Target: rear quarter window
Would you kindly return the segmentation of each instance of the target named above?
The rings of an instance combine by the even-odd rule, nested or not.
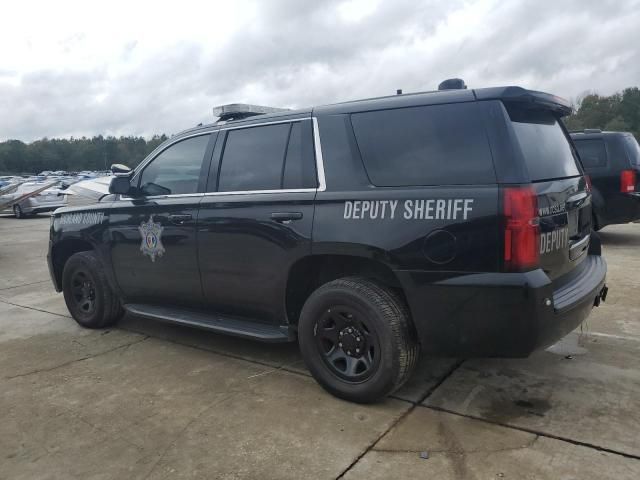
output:
[[[532,181],[536,181],[577,176],[581,174],[568,137],[557,118],[551,111],[522,108],[507,104],[507,110],[530,177]]]
[[[601,139],[589,139],[585,140],[575,140],[574,142],[583,166],[587,169],[605,167],[607,163],[607,154],[605,144]]]
[[[624,142],[632,165],[637,166],[635,167],[640,167],[640,147],[637,141],[633,135],[624,135]]]
[[[413,186],[483,184],[495,183],[496,179],[489,145],[480,116],[479,106],[472,102],[385,110],[351,114],[351,122],[369,180],[376,186]]]

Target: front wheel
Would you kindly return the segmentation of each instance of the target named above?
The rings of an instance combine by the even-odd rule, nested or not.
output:
[[[25,217],[25,215],[20,205],[19,204],[15,204],[13,207],[13,209],[14,215],[16,219],[24,219]]]
[[[88,328],[103,328],[115,324],[122,315],[122,311],[119,300],[109,285],[99,260],[94,252],[80,252],[71,256],[64,266],[62,283],[65,302],[73,318],[81,325]]]
[[[373,402],[399,388],[409,377],[416,363],[419,350],[405,304],[393,291],[369,279],[356,277],[333,280],[312,293],[305,303],[300,316],[298,332],[301,353],[308,368],[320,385],[335,396],[348,400],[361,403]]]

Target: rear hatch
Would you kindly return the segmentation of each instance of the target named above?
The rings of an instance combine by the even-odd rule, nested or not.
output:
[[[577,157],[567,132],[561,124],[557,113],[544,109],[535,109],[506,104],[513,129],[527,168],[537,202],[537,212],[539,220],[539,264],[556,286],[563,284],[562,278],[572,277],[569,273],[579,266],[587,255],[591,230],[591,195]]]

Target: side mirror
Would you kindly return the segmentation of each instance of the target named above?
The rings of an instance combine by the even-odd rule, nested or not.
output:
[[[115,175],[118,176],[122,176],[122,175],[126,176],[130,175],[132,171],[128,166],[121,164],[112,164],[110,168],[111,172]]]
[[[113,177],[109,186],[109,193],[113,194],[130,195],[132,188],[131,190],[130,180],[128,176],[116,176]]]

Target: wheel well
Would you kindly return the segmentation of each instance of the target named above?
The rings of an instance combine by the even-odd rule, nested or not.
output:
[[[80,252],[93,250],[93,246],[87,241],[76,239],[68,239],[70,240],[65,240],[55,245],[52,250],[52,263],[57,285],[62,285],[62,277],[64,266],[69,258],[74,254]]]
[[[320,286],[333,280],[350,276],[359,276],[373,279],[396,291],[406,303],[405,297],[400,283],[393,271],[385,264],[368,258],[340,255],[319,255],[302,258],[290,269],[286,291],[286,306],[287,318],[291,324],[297,324],[302,307],[310,294]]]

